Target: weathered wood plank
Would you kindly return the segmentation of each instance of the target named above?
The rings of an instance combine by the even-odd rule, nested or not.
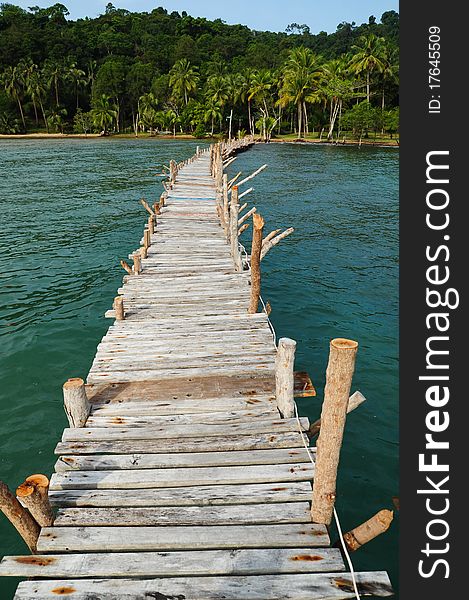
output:
[[[278,415],[273,406],[262,410],[251,410],[201,413],[193,415],[189,414],[180,414],[160,416],[132,416],[128,415],[110,416],[92,416],[87,419],[86,427],[120,427],[124,426],[141,427],[155,426],[157,425],[166,426],[174,424],[186,425],[220,423],[235,423],[252,422],[256,420],[263,420],[270,418],[278,418]]]
[[[90,440],[91,441],[154,440],[158,438],[176,438],[180,437],[189,438],[199,438],[203,436],[212,437],[236,435],[243,436],[248,436],[253,434],[294,432],[298,431],[298,423],[296,419],[279,419],[255,420],[248,422],[225,424],[194,424],[190,426],[176,424],[169,426],[158,427],[158,426],[136,428],[128,427],[104,428],[65,428],[61,439],[65,442]],[[300,420],[300,425],[305,432],[309,429],[309,419],[303,416]]]
[[[280,484],[249,484],[224,486],[200,486],[185,488],[167,488],[126,490],[51,490],[49,494],[51,502],[54,506],[63,507],[105,507],[180,506],[216,506],[242,504],[275,503],[309,501],[312,493],[311,482],[287,482]]]
[[[279,433],[278,432],[254,435],[245,435],[216,437],[182,438],[136,439],[124,440],[119,439],[92,441],[91,440],[59,442],[55,450],[56,454],[119,454],[144,453],[149,454],[153,453],[206,452],[248,450],[275,448],[292,448],[304,446],[302,435],[296,432]]]
[[[59,527],[55,526],[42,528],[37,545],[38,552],[66,552],[100,551],[175,550],[234,549],[243,548],[272,548],[328,546],[330,542],[326,527],[322,525],[312,524],[289,524],[287,525],[257,525],[208,527],[200,526],[175,527],[171,526],[159,527]]]
[[[339,549],[330,548],[281,548],[279,549],[245,549],[221,550],[160,552],[79,554],[22,556],[10,556],[3,559],[0,564],[0,576],[56,578],[122,577],[123,572],[128,577],[151,577],[219,575],[257,575],[275,573],[308,573],[321,571],[334,572],[342,571],[344,566]]]
[[[238,525],[257,524],[261,525],[295,523],[311,523],[310,505],[306,502],[301,503],[234,505],[210,507],[161,507],[119,508],[75,508],[59,509],[53,526],[113,526],[191,526]]]
[[[101,600],[132,600],[148,598],[158,598],[168,600],[317,600],[347,600],[355,598],[351,576],[345,573],[310,573],[298,574],[213,577],[168,578],[143,580],[127,579],[67,579],[47,581],[28,581],[20,583],[14,600],[56,600],[58,594],[73,593],[73,600],[89,600],[97,597]],[[360,594],[379,597],[391,596],[393,592],[388,576],[385,572],[363,572],[356,574]]]
[[[102,455],[82,456],[69,455],[60,457],[55,464],[55,471],[60,472],[74,470],[83,471],[129,469],[160,469],[186,467],[211,467],[222,466],[278,464],[289,464],[309,461],[309,456],[306,450],[302,448],[287,449],[257,450],[231,452],[180,453],[158,454]],[[310,449],[314,452],[315,448]]]
[[[269,465],[251,465],[220,467],[188,467],[156,469],[86,471],[69,471],[54,473],[51,479],[50,490],[71,489],[125,489],[175,487],[185,487],[211,485],[223,485],[249,483],[278,483],[290,481],[311,481],[314,476],[314,464],[309,463]]]

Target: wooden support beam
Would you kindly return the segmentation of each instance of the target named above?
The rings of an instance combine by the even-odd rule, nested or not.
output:
[[[283,418],[293,418],[295,415],[294,390],[294,359],[296,347],[296,341],[288,338],[280,338],[278,345],[275,366],[276,396],[277,406]]]
[[[241,176],[242,172],[238,172],[228,183],[228,190],[230,190],[234,185],[238,178]]]
[[[250,227],[250,223],[244,223],[238,230],[238,237],[245,231]]]
[[[339,338],[331,340],[329,359],[326,375],[326,382],[321,417],[321,427],[317,445],[315,480],[313,488],[312,509],[312,518],[314,522],[328,525],[331,523],[336,496],[336,480],[350,391],[355,365],[358,342],[351,340]]]
[[[64,408],[71,428],[79,428],[84,427],[91,408],[86,394],[84,381],[80,378],[69,378],[63,385],[63,390]]]
[[[137,252],[132,255],[133,261],[133,272],[136,276],[140,274],[142,270],[141,263],[141,256],[140,252]]]
[[[229,207],[228,186],[227,175],[223,174],[222,184],[223,200],[223,204],[222,208],[225,234],[227,241],[229,241],[230,233],[229,222],[230,224],[229,215]]]
[[[151,245],[151,233],[149,229],[147,228],[145,228],[144,233],[144,243],[143,245],[148,249]]]
[[[244,179],[240,182],[238,183],[238,187],[250,180],[256,176],[260,173],[266,168],[267,168],[267,164],[262,165],[262,166],[249,176]]]
[[[239,214],[244,210],[247,208],[248,204],[249,203],[245,203],[241,206],[240,207],[238,213]],[[238,196],[238,202],[239,200],[239,194]]]
[[[381,510],[368,520],[359,526],[344,534],[344,540],[348,550],[354,552],[362,546],[388,530],[393,520],[393,511],[386,509]]]
[[[266,244],[279,233],[281,232],[281,229],[276,229],[271,232],[263,239],[262,243],[262,247],[266,246],[264,245]]]
[[[47,527],[52,526],[55,517],[48,496],[49,484],[49,480],[45,475],[39,474],[35,474],[28,477],[16,490],[16,494],[22,505],[27,508],[37,523],[42,527]]]
[[[149,214],[151,216],[155,215],[153,211],[143,197],[142,199],[141,197],[140,202],[141,204]]]
[[[37,542],[40,532],[40,527],[26,508],[22,506],[15,496],[3,481],[0,481],[0,509],[17,530],[33,554],[36,553]]]
[[[253,216],[253,234],[251,252],[251,297],[248,312],[250,314],[254,314],[257,312],[261,287],[261,280],[260,257],[264,224],[264,220],[260,214],[256,213]]]
[[[161,211],[160,212],[160,207],[158,202],[155,202],[153,205],[153,210],[155,214],[155,215],[159,215]]]
[[[238,212],[239,208],[238,199],[238,190],[237,186],[234,186],[232,192],[230,204],[230,234],[231,250],[236,272],[242,272],[242,260],[238,240]]]
[[[118,296],[114,299],[114,303],[113,307],[115,312],[115,316],[116,320],[124,320],[125,318],[124,305],[122,296]]]
[[[357,391],[350,396],[347,407],[347,414],[354,410],[363,403],[366,399],[361,392]],[[308,434],[311,438],[315,436],[319,433],[321,425],[321,419],[319,419],[311,424]]]
[[[155,220],[156,220],[154,215],[150,215],[148,218],[148,228],[150,232],[150,234],[154,234],[155,228]]]
[[[262,248],[261,255],[261,260],[263,259],[270,249],[279,243],[283,239],[289,235],[294,232],[294,228],[290,227],[282,233],[271,239],[264,244]]]
[[[148,248],[144,246],[141,246],[139,250],[139,251],[141,258],[142,259],[146,259],[148,256]]]
[[[250,193],[255,189],[251,187],[252,188],[248,188],[247,190],[240,194],[238,199],[240,200],[245,196]]]
[[[243,224],[250,216],[257,212],[257,208],[255,207],[253,207],[244,215],[238,220],[238,226]]]
[[[122,260],[121,259],[120,264],[125,271],[130,275],[134,274],[133,273],[132,269],[128,264],[126,261]]]

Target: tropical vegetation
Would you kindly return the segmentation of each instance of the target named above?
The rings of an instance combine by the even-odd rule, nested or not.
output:
[[[212,21],[158,8],[148,13],[136,13],[116,8],[109,2],[104,13],[95,19],[70,20],[67,8],[62,3],[46,8],[33,7],[26,10],[10,4],[0,4],[0,133],[21,133],[33,131],[90,133],[94,132],[173,133],[190,133],[199,137],[210,135],[235,135],[239,131],[257,133],[267,140],[273,135],[293,133],[300,139],[314,132],[325,139],[339,139],[345,130],[360,138],[374,132],[395,134],[398,130],[398,51],[399,17],[395,11],[384,12],[379,23],[373,15],[365,24],[339,23],[336,33],[312,35],[307,25],[289,24],[284,33],[255,31],[241,25],[228,25],[219,19]]]

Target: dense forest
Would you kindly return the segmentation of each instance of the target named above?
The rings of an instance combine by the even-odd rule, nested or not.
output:
[[[315,132],[327,139],[337,139],[345,129],[360,137],[372,131],[394,133],[398,130],[398,57],[399,15],[394,11],[385,12],[379,21],[372,15],[366,24],[340,23],[334,33],[311,34],[308,25],[291,23],[283,33],[252,30],[242,25],[228,25],[220,19],[213,21],[159,8],[147,13],[137,13],[115,8],[110,2],[102,16],[71,21],[67,8],[60,3],[45,9],[34,7],[25,10],[11,4],[0,4],[0,133],[49,132],[111,132],[190,133],[198,137],[209,135],[235,135],[241,131],[261,134],[266,140],[272,135],[294,133],[300,138]]]

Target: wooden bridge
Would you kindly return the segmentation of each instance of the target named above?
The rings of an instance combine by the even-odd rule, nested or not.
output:
[[[79,600],[143,599],[176,600],[330,600],[356,597],[353,579],[340,550],[331,546],[327,525],[312,521],[311,507],[315,449],[308,450],[309,419],[295,417],[293,395],[308,392],[294,387],[293,362],[294,342],[282,340],[277,350],[266,312],[257,312],[256,270],[262,250],[262,225],[257,217],[255,230],[261,229],[261,244],[253,242],[252,270],[247,269],[237,241],[238,220],[237,187],[231,186],[231,208],[227,206],[229,185],[222,172],[222,160],[253,142],[200,152],[180,166],[172,163],[167,192],[153,207],[146,206],[150,214],[142,249],[134,258],[133,269],[122,263],[129,272],[108,316],[116,319],[99,345],[85,386],[80,379],[69,380],[64,386],[65,406],[70,423],[56,449],[57,459],[48,494],[54,513],[44,507],[44,493],[48,483],[32,476],[17,494],[41,528],[26,537],[34,555],[5,557],[0,566],[0,574],[23,577],[15,596],[17,600],[68,598]],[[355,573],[360,595],[389,596],[392,592],[386,572]],[[297,378],[296,385],[304,389],[305,375]]]

